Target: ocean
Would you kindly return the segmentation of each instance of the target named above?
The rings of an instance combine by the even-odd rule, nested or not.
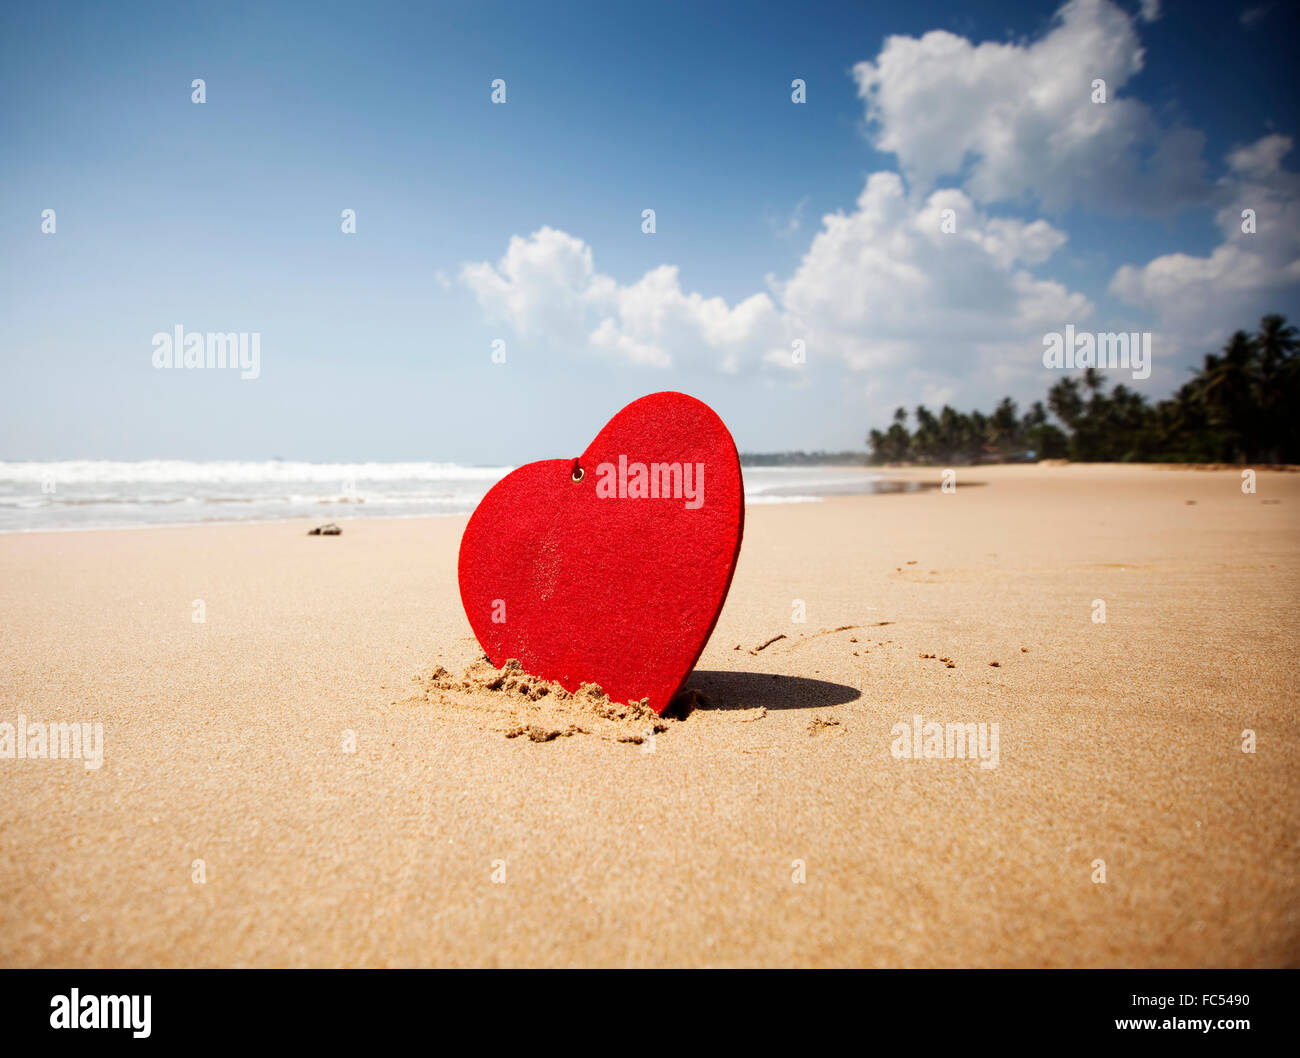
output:
[[[192,462],[171,460],[129,461],[70,460],[41,462],[0,461],[0,532],[46,531],[302,519],[339,522],[350,518],[453,515],[471,512],[487,490],[513,467],[468,466],[435,462],[313,463],[281,460]],[[817,502],[829,494],[878,491],[881,477],[864,469],[824,467],[747,467],[743,469],[746,504]]]

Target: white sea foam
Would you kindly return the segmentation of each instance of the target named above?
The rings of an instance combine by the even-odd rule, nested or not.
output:
[[[194,462],[175,460],[127,461],[67,460],[40,462],[0,461],[0,532],[318,518],[323,521],[376,516],[394,517],[467,514],[512,467],[468,466],[446,462],[315,463],[283,460]],[[747,504],[808,503],[837,492],[869,490],[874,474],[845,472],[842,468],[762,467],[744,469]]]
[[[59,484],[120,483],[230,483],[380,481],[436,481],[495,482],[512,468],[463,466],[453,463],[418,462],[316,463],[283,460],[190,462],[177,460],[123,461],[68,460],[41,462],[0,462],[0,482],[40,483],[51,476]]]

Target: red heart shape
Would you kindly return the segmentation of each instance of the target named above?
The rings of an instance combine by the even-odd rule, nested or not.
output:
[[[703,402],[679,392],[660,392],[635,400],[611,419],[580,458],[530,463],[511,472],[487,493],[467,523],[459,551],[459,582],[463,605],[477,639],[495,667],[516,658],[526,672],[574,691],[584,682],[598,683],[614,702],[647,700],[661,714],[695,665],[716,623],[732,578],[743,534],[743,485],[735,443],[721,419]]]

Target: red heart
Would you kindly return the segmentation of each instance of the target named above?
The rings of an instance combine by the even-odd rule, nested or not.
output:
[[[713,629],[727,593],[740,549],[744,518],[743,485],[735,443],[721,419],[703,402],[679,392],[660,392],[635,400],[612,418],[580,458],[530,463],[511,472],[487,493],[468,522],[459,551],[459,582],[463,604],[477,639],[495,667],[516,658],[526,672],[574,691],[584,682],[598,683],[614,702],[648,700],[661,714],[697,661]],[[641,497],[644,489],[661,495]]]

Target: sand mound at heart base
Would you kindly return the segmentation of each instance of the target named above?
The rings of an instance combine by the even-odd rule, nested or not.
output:
[[[508,738],[525,737],[534,742],[546,742],[575,735],[594,735],[613,741],[640,744],[667,730],[673,720],[658,716],[646,701],[621,703],[611,700],[597,684],[582,684],[577,692],[569,692],[558,683],[540,680],[526,673],[514,658],[498,670],[484,657],[471,664],[459,678],[440,666],[421,679],[424,693],[414,699],[489,716]]]

